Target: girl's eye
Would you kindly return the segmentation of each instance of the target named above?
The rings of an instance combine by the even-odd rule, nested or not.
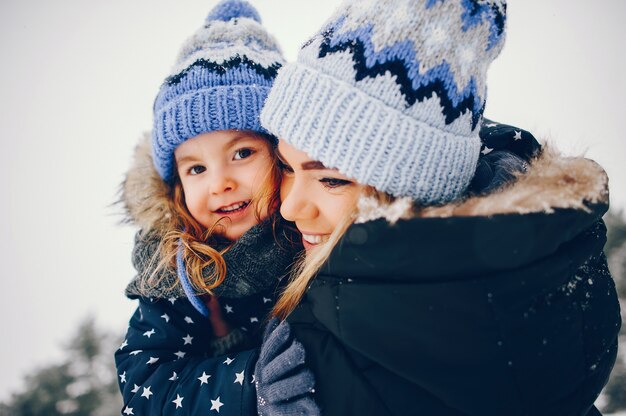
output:
[[[277,161],[279,169],[284,173],[293,173],[293,169],[288,165],[281,160],[279,158]]]
[[[326,188],[333,189],[343,186],[351,184],[352,182],[348,180],[326,177],[328,178],[323,178],[319,180]]]
[[[192,166],[188,171],[190,175],[197,175],[205,171],[207,169],[203,166],[199,165],[194,165],[196,166]]]
[[[254,152],[254,150],[247,148],[243,148],[238,150],[235,152],[234,160],[238,160],[245,159],[251,156]]]

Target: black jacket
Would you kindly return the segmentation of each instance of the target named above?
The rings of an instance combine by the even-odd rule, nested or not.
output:
[[[607,380],[617,355],[617,335],[621,324],[617,294],[603,254],[606,230],[601,218],[607,209],[606,176],[598,166],[588,160],[559,158],[546,151],[523,178],[508,189],[482,198],[472,198],[459,205],[424,210],[418,217],[389,224],[384,218],[353,225],[339,243],[297,309],[288,318],[297,339],[305,345],[308,364],[314,371],[317,383],[316,398],[324,415],[429,415],[444,416],[599,415],[593,404]]]

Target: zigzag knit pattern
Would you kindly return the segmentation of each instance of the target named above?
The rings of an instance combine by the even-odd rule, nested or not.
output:
[[[387,49],[377,56],[399,56],[394,59],[368,59],[375,62],[372,66],[367,66],[366,51],[371,51],[373,47],[367,37],[362,41],[355,32],[337,38],[346,40],[333,40],[333,27],[322,33],[323,41],[320,46],[319,58],[323,58],[329,54],[350,50],[354,61],[355,81],[361,81],[367,77],[374,78],[387,72],[394,76],[406,101],[407,107],[431,97],[434,93],[439,97],[446,124],[450,124],[468,110],[472,111],[472,131],[476,127],[483,113],[484,106],[476,95],[476,85],[472,79],[463,91],[459,91],[457,85],[450,80],[454,78],[449,65],[445,62],[429,70],[420,76],[411,77],[410,72],[416,73],[415,68],[419,64],[413,50],[404,43]],[[372,31],[370,26],[366,31]],[[399,58],[403,55],[407,58]]]
[[[296,63],[288,65],[280,71],[261,115],[263,127],[310,156],[360,182],[396,196],[410,196],[422,204],[445,203],[461,196],[467,187],[475,169],[480,149],[478,130],[486,102],[486,75],[489,65],[501,51],[505,35],[506,5],[505,0],[346,0],[322,30],[302,47]]]
[[[153,157],[156,169],[164,180],[171,181],[174,176],[174,151],[183,142],[198,135],[214,131],[234,129],[264,132],[259,120],[260,111],[275,77],[284,60],[275,39],[261,26],[261,19],[256,10],[244,0],[223,0],[210,12],[203,25],[183,45],[171,74],[165,79],[155,100],[154,108]]]

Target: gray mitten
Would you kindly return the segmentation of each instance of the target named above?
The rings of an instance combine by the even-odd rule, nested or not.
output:
[[[291,336],[289,324],[285,321],[281,322],[274,317],[269,323],[264,335],[258,360],[255,369],[255,379],[257,394],[257,409],[259,415],[285,416],[300,415],[319,415],[320,411],[312,397],[314,384],[314,377],[311,371],[304,367],[305,357],[304,346]]]

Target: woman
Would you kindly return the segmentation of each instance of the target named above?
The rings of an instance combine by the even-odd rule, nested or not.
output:
[[[620,319],[616,291],[602,251],[606,230],[601,218],[608,208],[607,177],[598,165],[582,158],[564,158],[548,148],[514,184],[482,196],[469,193],[480,150],[477,128],[484,110],[486,69],[502,48],[506,7],[503,1],[429,0],[369,2],[347,1],[319,34],[304,45],[296,62],[281,69],[260,118],[265,128],[280,138],[279,151],[286,175],[281,191],[283,217],[296,223],[307,249],[304,263],[276,305],[275,314],[288,321],[296,338],[303,343],[316,379],[316,398],[323,415],[598,415],[593,404],[607,380],[616,356]]]

